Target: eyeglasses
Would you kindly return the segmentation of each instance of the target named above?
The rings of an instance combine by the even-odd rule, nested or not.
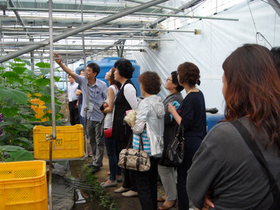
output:
[[[173,81],[169,78],[167,78],[166,81],[171,81],[171,82]]]

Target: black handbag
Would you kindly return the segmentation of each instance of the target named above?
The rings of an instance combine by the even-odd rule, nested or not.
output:
[[[175,136],[173,140],[167,147],[165,155],[166,161],[169,164],[164,164],[170,166],[175,166],[179,165],[183,162],[185,149],[184,148],[185,141],[184,134],[184,128],[182,124],[182,122],[179,126]]]
[[[250,133],[247,129],[242,123],[237,120],[230,123],[239,131],[239,132],[250,149],[258,161],[265,169],[267,173],[269,179],[270,189],[266,195],[263,198],[256,206],[254,209],[258,208],[258,207],[265,199],[270,193],[272,193],[274,201],[272,205],[269,209],[270,210],[279,210],[280,208],[280,193],[279,189],[277,185],[277,181],[279,180],[280,174],[277,176],[276,181],[272,174],[269,168],[268,168],[266,160],[265,160],[263,155],[257,144],[253,144],[252,138]]]

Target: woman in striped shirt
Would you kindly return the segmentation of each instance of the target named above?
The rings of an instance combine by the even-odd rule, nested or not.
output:
[[[161,80],[157,73],[148,71],[140,75],[139,79],[141,92],[144,99],[140,101],[136,110],[137,112],[136,117],[135,124],[132,128],[134,134],[133,137],[133,147],[138,150],[140,143],[140,135],[142,132],[142,137],[144,149],[150,156],[151,166],[149,171],[145,172],[134,171],[136,183],[138,194],[142,209],[147,210],[157,210],[157,179],[158,175],[157,166],[158,158],[161,157],[163,148],[164,115],[165,113],[164,106],[160,97],[156,95],[160,92]]]

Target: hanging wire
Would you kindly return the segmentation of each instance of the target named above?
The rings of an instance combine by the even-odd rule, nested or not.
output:
[[[248,7],[250,12],[251,16],[254,26],[256,33],[258,32],[255,22],[252,12],[250,7],[249,0],[247,0]]]
[[[268,40],[259,32],[257,32],[256,35],[256,40],[260,39],[258,40],[262,41],[265,40],[270,46],[272,49],[272,46]],[[260,37],[264,39],[263,40],[261,39],[260,38]]]
[[[269,42],[264,36],[264,35],[261,34],[261,32],[258,32],[254,18],[250,7],[249,0],[247,0],[248,7],[250,12],[251,16],[254,26],[256,33],[256,42],[258,45],[258,40],[262,41],[264,40],[270,45],[271,48],[272,46]],[[260,37],[264,39],[263,40],[260,39]]]

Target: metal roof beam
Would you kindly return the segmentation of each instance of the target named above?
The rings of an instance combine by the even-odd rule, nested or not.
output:
[[[17,9],[14,4],[12,0],[10,0],[8,1],[10,6],[14,8],[16,10],[13,10],[13,11],[21,25],[24,27],[25,27],[25,23],[24,22],[19,14],[16,9]],[[28,36],[30,36],[30,34],[28,30],[26,29],[24,29]]]
[[[164,18],[154,21],[158,23],[161,22],[165,20],[169,17],[174,17],[191,18],[206,19],[221,20],[238,21],[238,19],[232,18],[222,18],[210,17],[198,16],[184,15],[180,15],[172,13],[165,14],[161,13],[150,13],[140,12],[136,12],[133,14],[128,14],[131,15],[135,15],[154,16],[160,16]],[[84,10],[83,13],[92,13],[111,14],[117,14],[121,12],[119,11],[107,11],[95,10],[87,11],[89,10]],[[41,11],[45,12],[49,11],[47,9],[31,8],[16,8],[18,9],[12,8],[10,8],[6,10],[10,10],[27,11]],[[71,12],[78,13],[81,11],[77,10],[55,10],[55,8],[53,12]],[[179,11],[182,12],[182,10]],[[150,23],[153,24],[155,23]]]
[[[182,11],[176,8],[166,6],[158,5],[156,6],[154,7],[156,7],[165,9],[177,11]],[[141,4],[146,3],[138,0],[127,0],[125,1],[132,2]]]
[[[95,21],[91,23],[83,25],[82,26],[72,30],[70,30],[60,35],[55,36],[53,37],[53,41],[55,42],[68,37],[79,33],[86,30],[94,27],[111,21],[116,19],[127,15],[144,9],[167,1],[168,0],[154,0],[139,6],[129,9],[123,11],[113,15],[108,16],[100,20]],[[46,46],[44,45],[31,45],[33,46],[26,47],[14,53],[8,54],[10,55],[0,57],[0,63],[4,62],[8,60],[16,57],[25,53],[30,52],[41,47]],[[44,41],[49,41],[49,39],[48,39]]]
[[[101,27],[97,27],[87,30],[88,31],[108,31],[127,32],[135,31],[140,32],[146,31],[157,32],[178,32],[189,33],[193,33],[194,31],[185,30],[181,30],[175,29],[177,30],[167,29],[155,29],[131,28],[117,28]],[[23,28],[34,29],[41,29],[48,30],[48,28],[44,28],[37,26],[31,27],[33,26],[27,26],[23,27],[2,27],[1,26],[0,31],[9,31]],[[58,29],[62,30],[63,29],[70,29],[67,27],[61,27],[57,28],[53,28],[54,30]]]

